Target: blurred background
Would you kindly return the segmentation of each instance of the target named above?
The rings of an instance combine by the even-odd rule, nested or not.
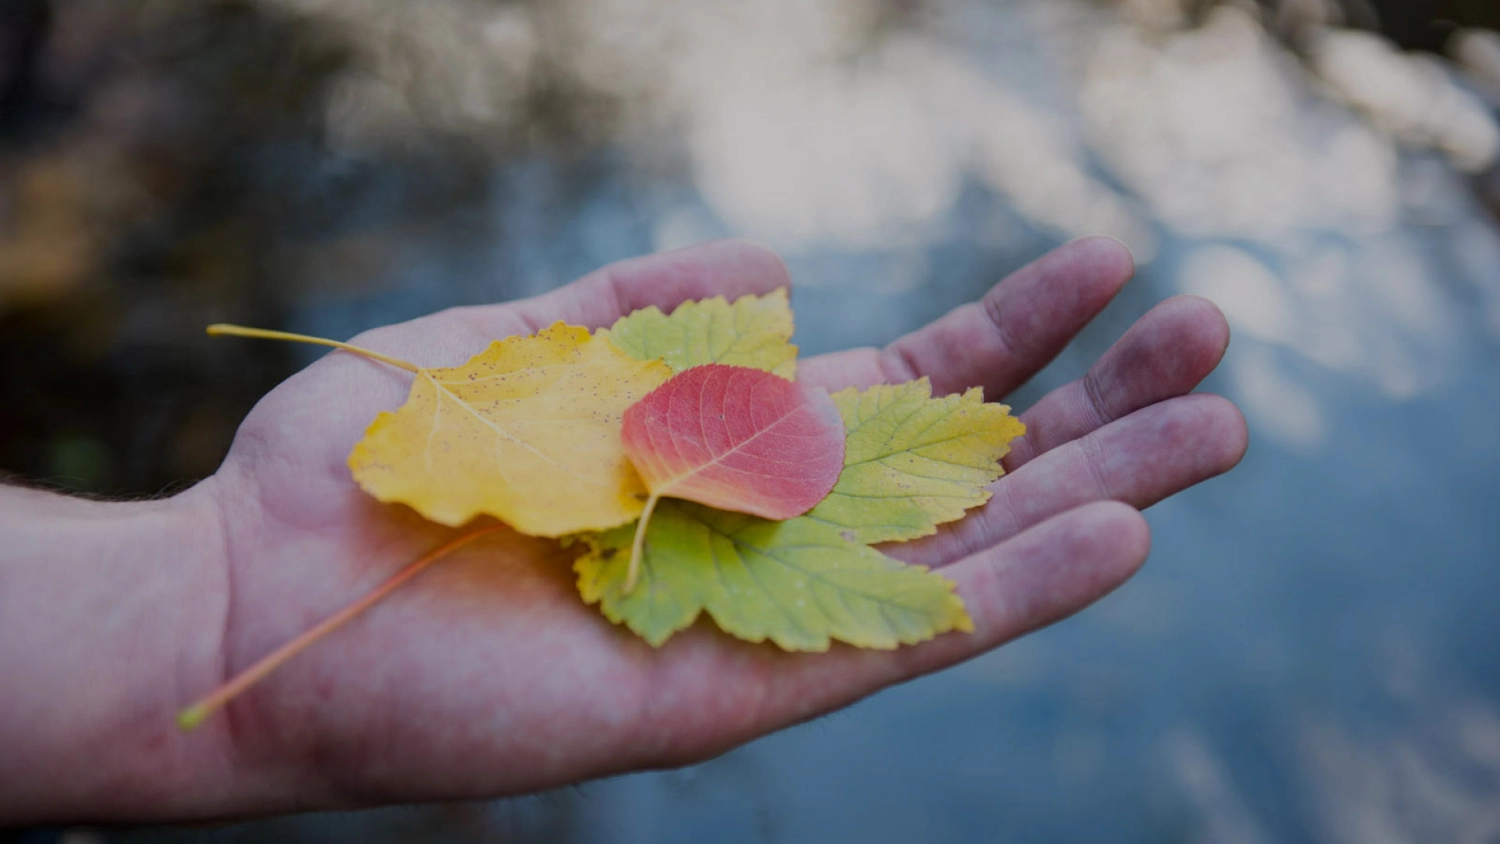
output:
[[[1246,409],[1254,445],[1237,471],[1151,510],[1156,550],[1141,576],[1085,614],[978,660],[685,770],[629,776],[511,801],[284,818],[211,829],[31,830],[8,834],[23,842],[652,842],[723,841],[1500,842],[1500,129],[1500,5],[1490,0],[993,0],[535,0],[8,0],[0,5],[0,471],[32,483],[111,497],[168,494],[215,470],[244,412],[317,350],[204,337],[203,325],[220,319],[339,338],[452,305],[511,299],[550,289],[611,260],[727,235],[751,236],[783,252],[797,284],[798,339],[807,354],[887,340],[981,293],[1001,276],[1068,238],[1101,231],[1126,241],[1141,261],[1140,277],[1067,354],[1009,401],[1020,409],[1074,376],[1155,301],[1185,291],[1217,300],[1237,332],[1228,360],[1209,385]]]

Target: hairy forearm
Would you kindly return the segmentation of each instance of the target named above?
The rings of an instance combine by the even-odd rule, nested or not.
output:
[[[190,744],[175,730],[172,713],[218,671],[218,647],[227,598],[218,515],[210,490],[200,487],[164,501],[117,503],[90,501],[11,487],[0,487],[0,748],[0,825],[57,820],[142,819],[193,814],[229,782],[228,761],[213,759],[215,743]]]

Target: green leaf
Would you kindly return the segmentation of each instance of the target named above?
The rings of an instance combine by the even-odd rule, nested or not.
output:
[[[608,619],[625,625],[656,647],[706,612],[726,632],[751,642],[771,641],[788,651],[825,651],[834,639],[861,647],[887,649],[923,641],[948,630],[972,631],[972,624],[950,581],[919,566],[908,566],[843,537],[837,527],[803,517],[777,522],[680,501],[662,500],[648,529],[640,580],[630,594],[622,595],[633,531],[628,526],[590,537],[591,550],[575,563],[579,590],[587,603],[598,603]]]
[[[766,370],[789,379],[795,378],[797,347],[789,342],[793,332],[793,319],[785,287],[763,296],[744,296],[729,304],[723,296],[683,303],[668,316],[654,306],[633,312],[599,333],[628,355],[639,360],[661,359],[676,372],[701,364],[720,363]]]
[[[847,427],[845,466],[832,492],[805,517],[843,530],[846,538],[865,543],[906,540],[934,533],[938,524],[962,518],[966,509],[985,503],[991,495],[985,487],[1004,473],[999,461],[1008,453],[1010,442],[1026,430],[1004,405],[984,403],[981,390],[975,387],[964,394],[933,398],[927,378],[905,384],[876,386],[861,392],[851,388],[833,395]]]

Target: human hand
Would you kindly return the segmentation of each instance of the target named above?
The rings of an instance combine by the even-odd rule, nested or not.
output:
[[[570,550],[506,530],[475,542],[279,670],[191,734],[166,737],[184,770],[202,771],[200,792],[179,811],[198,817],[521,793],[627,770],[687,764],[982,652],[1078,610],[1123,582],[1144,562],[1150,540],[1140,509],[1235,465],[1246,447],[1245,422],[1229,401],[1188,393],[1216,366],[1228,343],[1228,328],[1212,303],[1181,296],[1150,311],[1078,381],[1055,390],[1022,415],[1029,433],[1015,443],[990,503],[931,537],[889,549],[894,556],[933,567],[957,583],[976,628],[889,653],[836,646],[824,654],[793,654],[736,640],[701,622],[655,650],[578,600]],[[411,376],[354,355],[333,353],[281,384],[249,414],[220,472],[191,493],[211,503],[222,528],[222,591],[203,596],[206,631],[183,647],[177,685],[201,694],[372,588],[394,572],[457,534],[402,507],[376,503],[352,482],[345,458],[375,413],[401,404]],[[1001,282],[989,295],[882,349],[858,349],[803,360],[800,379],[832,389],[928,376],[939,394],[981,385],[990,401],[1002,398],[1044,366],[1110,299],[1133,272],[1129,254],[1113,240],[1094,238],[1069,244]],[[789,283],[781,261],[757,246],[728,241],[613,265],[548,295],[516,303],[455,309],[365,333],[354,343],[425,366],[457,365],[500,336],[532,333],[558,319],[597,328],[634,309],[717,295],[759,294]]]

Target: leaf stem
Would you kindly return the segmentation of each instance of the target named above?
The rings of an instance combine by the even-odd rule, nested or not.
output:
[[[638,521],[632,545],[632,550],[625,584],[622,591],[623,596],[632,592],[638,580],[644,549],[644,541],[646,536],[648,523],[656,505],[660,498],[659,493],[652,493],[648,499]]]
[[[379,353],[369,349],[342,342],[293,333],[220,323],[207,326],[207,333],[211,336],[236,336],[252,338],[280,340],[327,346],[353,353],[415,373],[420,372],[420,368],[406,361]]]
[[[462,534],[405,567],[367,595],[315,626],[266,656],[178,714],[176,723],[184,731],[190,731],[231,700],[314,643],[374,605],[437,561],[466,544],[504,528],[499,524],[493,524]]]

